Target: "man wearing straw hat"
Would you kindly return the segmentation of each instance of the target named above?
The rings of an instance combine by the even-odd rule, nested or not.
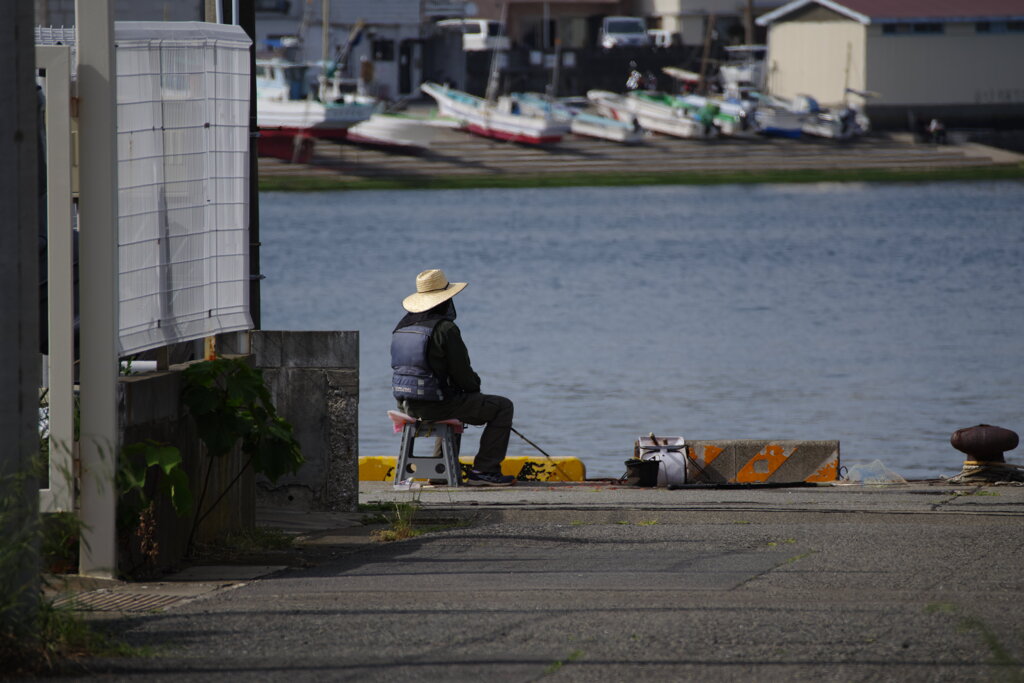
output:
[[[480,393],[480,377],[473,369],[459,329],[454,322],[456,315],[453,298],[467,286],[465,282],[451,283],[440,268],[422,271],[416,278],[416,292],[403,300],[403,307],[408,312],[396,326],[392,339],[393,393],[401,409],[412,416],[428,420],[458,419],[471,425],[486,425],[466,484],[474,486],[510,486],[516,478],[501,474],[501,464],[506,455],[513,418],[513,403],[505,397]],[[435,455],[440,456],[440,444],[435,447]]]

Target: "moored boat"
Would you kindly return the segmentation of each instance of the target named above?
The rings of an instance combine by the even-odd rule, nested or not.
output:
[[[742,104],[719,97],[714,97],[692,94],[675,96],[676,98],[696,116],[700,118],[710,117],[714,126],[720,134],[732,137],[747,135],[752,135],[754,131],[751,126],[749,109]]]
[[[581,107],[533,93],[515,93],[511,95],[525,107],[550,112],[552,116],[558,120],[568,122],[571,132],[576,135],[604,139],[627,144],[635,144],[642,141],[644,133],[642,128],[634,122],[627,122],[585,111]]]
[[[757,105],[753,115],[755,129],[763,135],[772,137],[797,138],[802,137],[805,114],[791,109],[786,102],[772,96],[761,93],[751,92],[751,97],[756,99]]]
[[[602,114],[620,121],[634,122],[644,129],[682,138],[704,138],[714,135],[715,131],[710,118],[699,118],[673,96],[660,93],[641,91],[634,91],[624,96],[602,90],[590,90],[587,95]]]
[[[808,95],[798,95],[789,104],[789,108],[804,115],[802,126],[802,131],[807,134],[832,139],[845,140],[865,134],[869,128],[869,120],[862,112],[849,105],[831,108],[823,107],[812,97]]]
[[[381,103],[371,98],[348,95],[337,101],[321,101],[312,97],[305,80],[306,66],[278,58],[257,61],[257,121],[263,138],[303,136],[331,139],[344,139],[348,128],[368,118],[381,109]]]
[[[528,144],[547,144],[559,142],[569,130],[568,122],[558,120],[549,113],[526,112],[522,105],[510,96],[503,96],[491,101],[435,83],[428,82],[421,85],[421,90],[435,99],[441,115],[453,118],[461,122],[466,130],[485,137]]]

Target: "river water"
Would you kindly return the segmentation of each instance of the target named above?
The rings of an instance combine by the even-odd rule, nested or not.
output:
[[[618,476],[637,436],[649,433],[690,438],[839,439],[844,465],[877,460],[908,479],[956,474],[964,457],[948,444],[954,429],[984,422],[1024,432],[1024,182],[972,183],[756,185],[261,194],[264,329],[360,331],[360,455],[397,454],[398,444],[384,413],[394,405],[390,395],[389,337],[419,271],[434,266],[470,286],[456,298],[458,321],[485,392],[506,395],[516,403],[516,428],[552,455],[580,456],[590,477]],[[532,449],[513,434],[510,455],[533,455]],[[462,452],[474,453],[479,429],[470,429]]]

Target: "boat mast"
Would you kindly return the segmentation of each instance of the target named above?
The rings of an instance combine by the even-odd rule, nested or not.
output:
[[[560,37],[556,37],[554,41],[555,52],[554,53],[554,63],[552,68],[551,81],[548,87],[548,94],[551,99],[555,99],[557,96],[560,73],[560,63],[561,41]]]
[[[320,68],[318,76],[319,86],[319,99],[325,103],[327,100],[326,94],[327,90],[327,68],[329,57],[330,15],[330,0],[322,0],[322,44]]]
[[[707,70],[710,54],[710,50],[716,17],[714,13],[710,13],[707,17],[707,22],[700,68],[700,79],[698,89],[700,94],[707,94]]]
[[[485,99],[490,102],[494,102],[497,98],[499,67],[497,56],[499,48],[500,41],[496,40],[492,51],[491,64],[491,68],[485,95]],[[506,32],[505,23],[507,18],[508,2],[502,4],[501,20],[499,34],[496,38],[500,38]]]

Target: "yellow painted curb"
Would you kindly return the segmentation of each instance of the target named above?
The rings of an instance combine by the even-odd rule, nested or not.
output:
[[[584,481],[586,477],[586,469],[582,461],[574,457],[539,458],[519,456],[512,456],[505,459],[502,464],[502,474],[515,476],[521,480],[534,481]],[[393,481],[396,456],[360,456],[359,461],[359,481]],[[472,465],[473,458],[461,455],[459,461],[464,467]]]

